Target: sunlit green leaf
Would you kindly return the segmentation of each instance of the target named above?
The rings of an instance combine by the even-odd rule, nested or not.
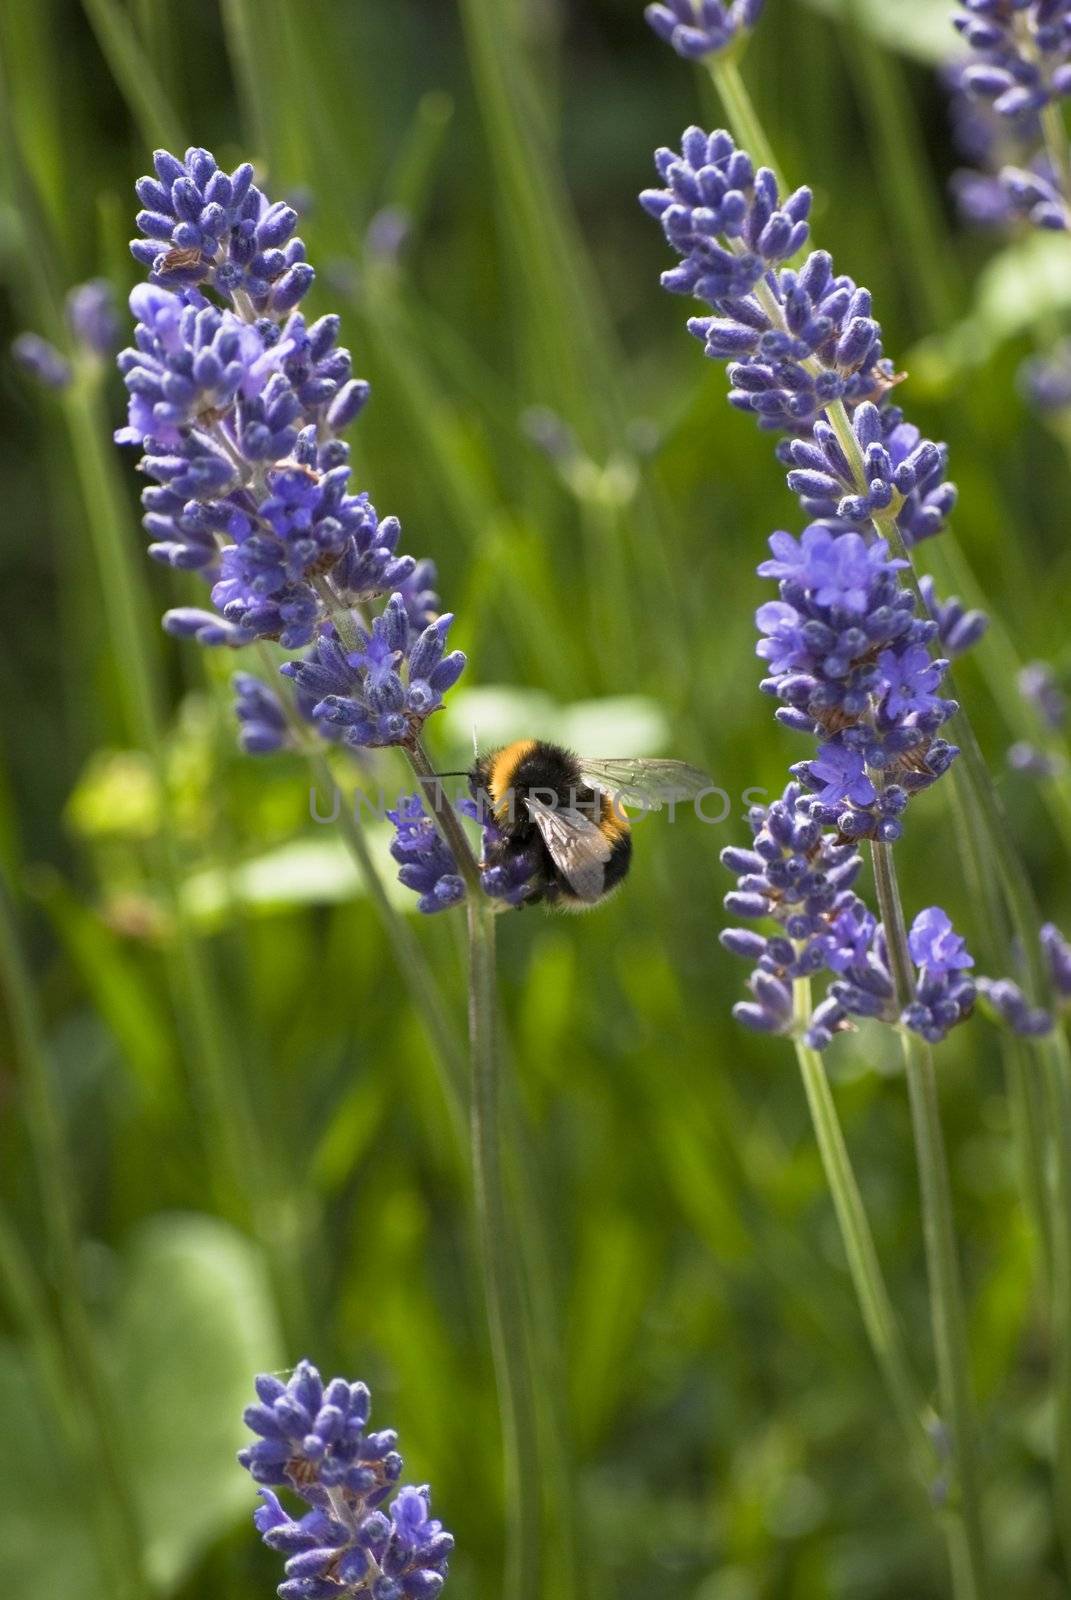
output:
[[[236,1231],[218,1219],[192,1214],[163,1214],[145,1226],[133,1243],[110,1349],[130,1472],[142,1508],[147,1570],[161,1589],[173,1586],[211,1542],[255,1503],[249,1481],[234,1457],[248,1436],[240,1418],[256,1372],[281,1367],[283,1357],[270,1291],[260,1253]]]
[[[894,5],[885,0],[804,0],[811,8],[837,20],[854,22],[883,47],[893,49],[929,64],[942,62],[955,53],[957,37],[951,26],[952,5],[946,0],[896,0]]]

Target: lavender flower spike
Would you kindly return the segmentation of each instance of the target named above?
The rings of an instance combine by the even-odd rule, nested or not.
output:
[[[975,964],[962,938],[956,934],[946,913],[940,907],[932,907],[918,914],[912,925],[908,941],[911,956],[919,970],[915,998],[905,1009],[902,1018],[903,1023],[932,1043],[942,1040],[951,1027],[966,1019],[972,1011],[977,990],[966,971]]]
[[[22,332],[12,341],[11,354],[14,361],[26,374],[46,389],[60,391],[70,384],[72,376],[70,363],[48,340],[33,332]]]
[[[653,31],[685,59],[699,59],[738,50],[758,21],[764,5],[764,0],[694,0],[668,0],[646,6],[645,16]]]
[[[401,550],[398,518],[379,516],[366,493],[354,490],[344,432],[368,402],[368,385],[353,375],[350,352],[338,344],[339,318],[329,314],[309,323],[295,307],[313,280],[291,207],[270,200],[253,185],[249,163],[224,173],[207,150],[193,147],[182,158],[157,150],[153,174],[138,180],[140,238],[131,249],[151,273],[129,296],[135,323],[132,343],[117,358],[128,394],[128,419],[115,440],[142,450],[144,524],[152,558],[180,570],[200,573],[215,610],[186,605],[165,614],[165,630],[209,647],[239,648],[265,639],[308,654],[281,668],[294,682],[297,711],[322,743],[377,746],[412,742],[464,668],[464,656],[445,647],[450,622],[432,588],[433,572]],[[293,743],[275,692],[243,673],[237,682],[240,743],[249,754],[269,753]],[[111,338],[108,305],[99,285],[89,284],[69,300],[69,321],[83,344],[99,352]],[[27,351],[44,376],[49,365],[40,352]]]
[[[972,62],[963,70],[964,85],[980,99],[990,103],[999,115],[1012,119],[1042,110],[1045,106],[1071,95],[1071,9],[1066,0],[964,0],[964,11],[955,17],[953,24],[972,50]]]
[[[1065,231],[1071,226],[1071,158],[1060,106],[1071,93],[1071,8],[1066,0],[963,0],[963,10],[952,20],[971,51],[966,61],[954,64],[951,75],[955,100],[974,99],[977,109],[972,117],[960,106],[957,112],[958,132],[969,153],[989,169],[989,173],[957,173],[955,185],[962,206],[975,221],[1006,226],[1019,217],[1042,229]]]
[[[913,594],[899,581],[903,558],[891,556],[886,527],[908,546],[939,533],[955,500],[954,488],[945,480],[946,447],[925,439],[887,399],[897,377],[885,355],[868,291],[835,272],[828,254],[814,251],[799,269],[782,265],[806,243],[810,194],[803,188],[782,202],[773,174],[754,165],[726,133],[691,128],[683,135],[681,153],[658,151],[655,161],[665,188],[645,191],[640,202],[659,222],[682,263],[662,276],[664,287],[708,302],[716,315],[693,319],[689,329],[704,341],[707,356],[729,362],[730,402],[784,436],[778,449],[791,488],[812,520],[797,543],[789,532],[776,533],[759,574],[779,582],[779,599],[758,609],[759,653],[770,665],[762,690],[779,700],[778,720],[819,740],[817,756],[791,769],[822,801],[821,820],[851,839],[896,840],[909,796],[940,778],[958,752],[938,734],[957,706],[938,692],[948,661],[929,659],[942,627],[958,649],[980,636],[984,620],[930,600],[936,619],[916,616]]]
[[[429,1600],[443,1590],[454,1540],[431,1515],[428,1488],[401,1487],[385,1511],[381,1510],[403,1470],[394,1432],[369,1432],[370,1395],[365,1385],[336,1378],[324,1385],[315,1367],[302,1360],[287,1383],[267,1373],[254,1380],[258,1401],[246,1409],[245,1421],[259,1439],[238,1456],[259,1486],[263,1504],[254,1514],[254,1522],[266,1545],[286,1556],[285,1581],[277,1588],[281,1600]],[[312,1508],[298,1517],[291,1516],[274,1491],[278,1487],[294,1492]]]
[[[402,797],[396,809],[386,814],[395,826],[395,837],[390,846],[392,856],[400,864],[399,881],[419,895],[418,910],[427,916],[456,904],[466,896],[465,884],[452,853],[428,814],[419,795]],[[512,855],[508,863],[480,867],[483,892],[504,906],[517,907],[538,894],[539,853]],[[457,803],[457,811],[482,826],[482,861],[492,859],[492,848],[502,838],[488,810],[481,811],[468,797]],[[436,805],[447,803],[444,797],[434,796]]]

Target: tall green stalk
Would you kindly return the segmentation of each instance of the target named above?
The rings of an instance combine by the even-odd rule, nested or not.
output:
[[[917,1035],[900,1026],[899,1031],[906,1074],[919,1175],[921,1210],[941,1415],[949,1436],[952,1479],[947,1530],[955,1600],[984,1600],[988,1587],[977,1457],[977,1433],[949,1177],[939,1107],[932,1049]],[[891,845],[874,843],[873,858],[876,891],[899,1011],[907,1004],[914,990],[914,975]]]
[[[98,362],[85,361],[63,397],[64,412],[99,573],[104,614],[118,671],[118,690],[127,736],[148,755],[159,795],[160,827],[155,846],[157,867],[173,931],[175,959],[167,964],[179,1026],[187,1036],[187,1055],[192,1086],[199,1105],[212,1178],[223,1210],[257,1229],[264,1242],[288,1335],[295,1344],[304,1342],[307,1299],[302,1283],[301,1240],[296,1236],[282,1169],[267,1149],[234,1041],[230,1038],[214,976],[182,900],[183,873],[172,806],[157,657],[149,643],[156,631],[140,559],[126,542],[129,518],[116,475]]]
[[[900,1030],[918,1163],[923,1229],[942,1420],[948,1430],[952,1470],[950,1544],[952,1564],[953,1591],[958,1600],[982,1600],[988,1591],[985,1545],[977,1460],[977,1431],[970,1374],[964,1307],[956,1247],[949,1176],[941,1126],[933,1052],[916,1034]]]
[[[479,866],[454,808],[442,799],[438,776],[419,739],[414,739],[403,749],[466,886],[469,970],[468,1003],[470,1058],[470,1128],[477,1223],[483,1267],[488,1325],[501,1415],[508,1532],[504,1592],[518,1600],[539,1600],[543,1590],[542,1511],[544,1492],[538,1406],[535,1393],[534,1354],[538,1340],[522,1278],[524,1255],[504,1174],[500,1073],[501,1061],[497,1020],[495,909],[483,889]],[[319,588],[344,645],[352,651],[361,648],[353,611],[341,603],[325,578]]]
[[[115,475],[98,363],[85,363],[62,398],[68,432],[99,573],[103,610],[117,670],[117,688],[127,738],[147,753],[155,777],[160,806],[158,865],[174,931],[178,959],[173,969],[177,1009],[190,1034],[192,1064],[208,1122],[206,1138],[229,1185],[240,1192],[248,1180],[249,1151],[254,1139],[247,1096],[226,1038],[221,1006],[200,947],[183,907],[162,714],[158,655],[149,643],[156,630],[140,560],[125,542],[130,520]]]
[[[854,1173],[821,1054],[796,1037],[795,1049],[814,1131],[841,1234],[863,1322],[877,1362],[901,1424],[913,1463],[924,1483],[932,1473],[933,1456],[924,1420],[927,1409],[908,1360],[899,1324],[884,1279],[859,1186]],[[810,1012],[810,982],[804,978],[795,984],[797,1012],[804,1017]]]
[[[949,1538],[954,1592],[958,1600],[983,1600],[986,1565],[976,1463],[976,1432],[947,1167],[933,1075],[932,1054],[919,1038],[901,1029],[919,1171],[924,1234],[941,1406],[951,1435],[956,1488]],[[1014,847],[999,823],[998,802],[970,729],[964,742],[973,748],[967,762],[972,791],[999,871],[1014,922],[1037,959],[1037,919],[1028,924],[1030,889],[1021,866],[1013,873]],[[891,846],[875,842],[872,853],[876,889],[899,1011],[906,1005],[914,989],[914,974]],[[861,452],[843,402],[834,402],[826,412],[862,493],[867,488]],[[755,136],[757,120],[749,101],[742,119],[737,98],[724,101],[736,138],[744,145]],[[761,279],[754,292],[775,325],[783,325],[781,309],[768,285]],[[895,555],[906,555],[892,512],[874,524],[876,531],[889,539]],[[719,88],[724,81],[724,64],[713,58],[709,68]],[[916,594],[919,588],[909,567]]]
[[[1040,1042],[1046,1073],[1046,1085],[1055,1152],[1053,1194],[1053,1295],[1051,1333],[1054,1353],[1056,1403],[1055,1408],[1055,1482],[1056,1518],[1066,1565],[1071,1569],[1071,1048],[1064,1028],[1060,1025]]]
[[[709,70],[737,143],[750,154],[756,165],[768,167],[773,173],[782,194],[786,192],[785,180],[772,146],[756,110],[741,73],[737,53],[728,52],[708,58]]]
[[[460,1126],[467,1098],[465,1051],[448,1013],[440,986],[412,929],[390,900],[362,828],[342,795],[338,797],[338,828],[359,872],[367,894],[381,922],[404,982],[408,985],[430,1047],[442,1073],[445,1095],[452,1115]],[[288,684],[280,685],[280,700],[295,743],[308,760],[315,783],[325,799],[335,793],[335,781],[326,755],[310,738],[308,725],[298,716]],[[266,643],[261,643],[257,650],[269,681],[276,677],[276,664]]]
[[[98,1339],[86,1306],[78,1253],[78,1205],[73,1186],[74,1165],[34,999],[32,980],[23,957],[15,911],[5,874],[0,880],[0,974],[7,997],[18,1060],[24,1113],[40,1196],[49,1274],[53,1284],[61,1345],[68,1376],[66,1402],[82,1420],[84,1437],[91,1442],[96,1471],[91,1485],[103,1563],[118,1600],[146,1600],[150,1593],[145,1572],[137,1506],[116,1425],[116,1409],[98,1358]],[[29,1280],[8,1285],[24,1308],[34,1308]]]
[[[496,912],[482,888],[479,869],[453,807],[433,806],[439,826],[465,880],[469,958],[470,1122],[477,1220],[483,1266],[488,1324],[502,1421],[508,1535],[504,1593],[522,1600],[539,1600],[543,1587],[542,1524],[543,1482],[538,1408],[535,1396],[533,1357],[536,1337],[521,1278],[524,1256],[506,1186],[502,1150],[504,1125],[500,1088],[501,1054],[497,1035]],[[438,780],[419,741],[406,752],[426,794]]]
[[[503,1169],[498,1047],[496,1042],[495,913],[485,895],[479,901],[471,892],[467,902],[470,961],[469,1017],[472,1076],[471,1127],[479,1234],[484,1268],[488,1322],[502,1418],[506,1477],[508,1543],[503,1593],[519,1600],[538,1600],[543,1592],[543,1559],[541,1525],[542,1484],[538,1416],[531,1378],[531,1339],[520,1279],[521,1253],[512,1227]]]

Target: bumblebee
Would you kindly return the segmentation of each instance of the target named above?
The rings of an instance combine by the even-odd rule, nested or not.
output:
[[[491,818],[500,837],[486,848],[485,866],[507,864],[522,855],[535,855],[540,867],[529,903],[540,900],[576,910],[591,907],[620,885],[630,869],[632,846],[630,824],[623,808],[627,804],[654,810],[670,800],[694,797],[710,787],[708,775],[677,760],[582,758],[555,744],[531,739],[517,741],[478,759],[468,773],[470,792],[483,813]]]

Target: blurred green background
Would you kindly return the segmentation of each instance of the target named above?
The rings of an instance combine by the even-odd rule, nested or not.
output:
[[[374,400],[352,436],[356,483],[403,520],[405,549],[434,558],[470,669],[429,736],[441,766],[466,764],[472,740],[561,732],[601,754],[668,753],[706,766],[734,800],[725,825],[644,823],[627,889],[592,916],[511,915],[500,920],[502,994],[510,1056],[546,1238],[530,1241],[561,1370],[548,1380],[565,1426],[583,1600],[924,1600],[947,1593],[941,1540],[904,1455],[864,1339],[789,1046],[743,1036],[727,1016],[745,972],[719,948],[722,845],[743,836],[743,789],[779,791],[803,744],[774,725],[753,656],[754,567],[771,529],[801,525],[767,441],[724,403],[725,377],[682,329],[689,307],[658,289],[667,248],[635,202],[657,147],[694,120],[721,121],[708,84],[649,35],[636,0],[3,0],[2,335],[30,327],[62,343],[62,294],[93,274],[130,289],[133,184],[156,145],[206,144],[226,167],[251,157],[270,196],[294,200],[318,279],[305,309],[335,310]],[[149,1590],[190,1600],[254,1600],[281,1577],[249,1526],[253,1489],[233,1460],[253,1371],[312,1360],[372,1385],[378,1425],[399,1427],[410,1480],[427,1481],[459,1545],[448,1592],[462,1600],[501,1594],[501,1464],[463,1140],[393,951],[334,831],[309,822],[308,775],[298,758],[246,759],[234,747],[227,659],[166,640],[157,617],[196,589],[143,559],[133,462],[109,444],[123,407],[118,377],[87,372],[62,399],[38,391],[4,361],[0,834],[14,892],[3,1038],[0,1551],[11,1600],[106,1600],[95,1529],[116,1508],[94,1432],[105,1427],[139,1515]],[[1060,325],[1071,299],[1066,240],[998,248],[957,228],[944,194],[955,159],[935,61],[953,39],[942,0],[860,5],[770,0],[744,70],[790,180],[814,185],[816,236],[873,295],[914,421],[951,445],[959,546],[998,614],[992,636],[958,675],[996,771],[1017,727],[1016,659],[1068,657],[1067,455],[1016,398],[1016,364]],[[1041,1600],[1061,1595],[1048,1500],[1047,1333],[1017,1181],[999,1051],[981,1018],[941,1049],[942,1088],[967,1282],[999,1594]],[[829,1052],[839,1105],[897,1302],[928,1385],[932,1370],[908,1105],[890,1045],[867,1031]],[[987,934],[957,865],[955,822],[943,784],[916,803],[901,857],[910,914],[938,896],[981,951]],[[1068,923],[1066,794],[1000,778],[1046,914]],[[460,927],[449,915],[412,925],[459,1027],[465,1011]],[[955,551],[925,547],[921,564],[973,602]],[[157,684],[156,706],[137,703],[129,649],[136,636]],[[552,412],[571,437],[554,460],[532,440]],[[96,1396],[77,1353],[99,1340],[106,1388]],[[396,789],[405,779],[389,752],[366,775]]]

